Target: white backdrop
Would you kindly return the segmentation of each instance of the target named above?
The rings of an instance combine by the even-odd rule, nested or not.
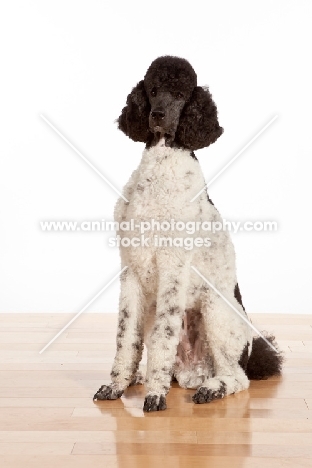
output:
[[[209,86],[218,107],[220,124],[224,127],[224,135],[213,145],[196,153],[208,181],[277,113],[278,118],[211,186],[209,194],[224,218],[238,220],[277,220],[279,230],[274,233],[239,233],[233,236],[237,254],[238,279],[247,311],[255,312],[310,313],[311,245],[310,241],[311,161],[312,154],[311,131],[311,21],[312,5],[309,0],[214,1],[168,2],[76,0],[20,1],[13,0],[1,5],[0,20],[1,57],[0,188],[0,312],[78,312],[120,269],[118,250],[107,247],[107,233],[45,233],[40,230],[40,220],[111,220],[117,195],[38,115],[43,114],[120,190],[139,161],[144,145],[132,142],[118,130],[114,121],[118,116],[132,87],[142,78],[151,61],[164,54],[181,56],[189,60],[197,72],[199,84]],[[90,311],[117,312],[119,285],[117,280],[89,307]]]

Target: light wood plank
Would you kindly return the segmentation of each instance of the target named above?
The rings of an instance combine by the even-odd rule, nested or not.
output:
[[[105,444],[80,442],[75,444],[72,454],[83,455],[87,454],[91,455],[108,454],[124,455],[128,454],[137,455],[147,455],[153,451],[157,453],[162,453],[169,456],[178,456],[193,455],[205,457],[218,456],[237,457],[241,457],[245,456],[250,457],[254,456],[266,458],[267,457],[277,458],[284,457],[296,458],[299,456],[312,458],[311,446],[279,445],[258,445],[236,444],[173,444],[125,443]]]
[[[33,442],[21,443],[23,442],[0,442],[0,454],[3,455],[10,454],[31,455],[61,455],[72,454],[75,443],[70,443],[58,442],[56,443],[44,441],[39,443]]]
[[[198,444],[235,444],[258,445],[275,445],[304,446],[311,447],[311,433],[292,433],[264,432],[221,432],[223,433],[218,432],[200,431],[198,434]]]
[[[124,455],[92,455],[92,459],[87,455],[65,455],[61,456],[53,455],[40,455],[36,456],[26,455],[9,455],[0,457],[1,465],[11,468],[20,468],[21,465],[33,468],[55,468],[55,466],[70,468],[85,468],[92,463],[92,468],[137,468],[141,467],[150,468],[174,468],[172,467],[187,468],[193,467],[200,468],[205,468],[209,467],[218,468],[263,468],[264,465],[270,468],[308,468],[312,467],[312,459],[299,457],[295,459],[282,457],[278,459],[274,458],[244,457],[231,457],[230,460],[226,457],[218,456],[203,457],[199,456],[162,456],[157,454],[148,456]]]
[[[43,431],[0,431],[0,443],[14,444],[15,443],[24,444],[28,443],[39,444],[49,442],[54,444],[61,443],[67,444],[82,443],[96,443],[103,444],[126,443],[160,443],[193,444],[197,444],[197,435],[196,431],[189,431],[185,430],[179,431],[141,431],[126,430],[122,431]]]

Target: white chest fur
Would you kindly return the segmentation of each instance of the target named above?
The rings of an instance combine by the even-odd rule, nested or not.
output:
[[[129,200],[125,202],[121,197],[117,202],[115,210],[115,221],[120,222],[125,221],[129,223],[133,220],[134,230],[117,232],[121,238],[126,237],[140,239],[142,234],[139,226],[141,222],[164,221],[170,222],[172,219],[183,222],[222,221],[221,217],[213,205],[208,202],[205,190],[194,202],[190,201],[206,184],[198,161],[191,156],[190,151],[186,150],[155,146],[144,150],[141,161],[138,167],[133,173],[123,191],[124,196]],[[221,269],[233,270],[234,254],[228,232],[222,231],[216,234],[201,230],[191,233],[178,231],[169,229],[166,233],[153,230],[144,233],[144,240],[148,239],[147,244],[134,247],[121,247],[122,264],[130,266],[138,273],[142,281],[150,291],[155,289],[155,274],[156,270],[155,257],[159,245],[155,241],[155,237],[166,236],[174,239],[184,237],[211,239],[211,246],[196,247],[186,253],[191,257],[191,263],[202,271],[209,267],[215,276]]]
[[[129,205],[127,211],[127,215],[140,220],[151,218],[162,220],[167,220],[171,218],[182,220],[188,220],[192,219],[198,215],[198,203],[190,203],[190,201],[204,185],[204,179],[197,161],[192,158],[189,151],[169,148],[165,147],[155,147],[144,151],[141,162],[136,172],[133,187],[129,194]]]

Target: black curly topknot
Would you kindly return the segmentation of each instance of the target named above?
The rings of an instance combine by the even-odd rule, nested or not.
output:
[[[163,56],[154,60],[148,69],[144,78],[144,83],[146,91],[149,93],[153,87],[160,88],[169,91],[182,90],[188,100],[197,84],[197,76],[194,70],[187,60],[178,57],[168,56]]]

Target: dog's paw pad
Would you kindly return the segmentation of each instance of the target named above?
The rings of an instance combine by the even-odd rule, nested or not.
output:
[[[166,403],[166,399],[164,395],[156,396],[158,395],[149,395],[145,397],[145,399],[143,409],[144,412],[159,411],[164,410],[167,408]]]
[[[113,400],[117,399],[121,397],[123,393],[123,391],[119,391],[115,389],[111,386],[102,385],[98,391],[96,393],[93,398],[94,401],[99,400]]]
[[[226,388],[225,383],[221,382],[220,388],[216,390],[210,389],[206,387],[200,387],[194,395],[193,394],[192,400],[197,404],[201,404],[210,402],[216,399],[220,399],[224,397],[226,394]]]

